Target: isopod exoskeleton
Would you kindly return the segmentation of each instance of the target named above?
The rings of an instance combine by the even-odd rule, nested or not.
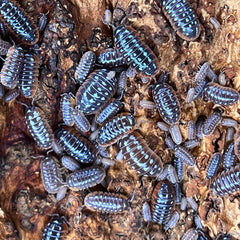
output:
[[[173,186],[170,182],[166,181],[162,181],[164,182],[159,182],[154,189],[152,195],[151,205],[152,217],[152,221],[157,223],[160,224],[166,224],[169,220],[174,206],[175,196],[175,192]]]
[[[136,131],[129,134],[123,138],[119,140],[119,146],[122,152],[124,160],[131,166],[131,168],[135,169],[139,174],[149,176],[156,176],[160,174],[162,170],[163,167],[162,160],[152,149],[150,149],[143,137]]]
[[[28,126],[29,131],[31,134],[37,145],[42,148],[47,149],[52,147],[54,139],[54,136],[51,128],[44,116],[44,113],[40,108],[32,106],[26,109],[25,117],[27,128]]]
[[[40,64],[37,55],[33,54],[29,52],[24,54],[24,58],[23,63],[22,70],[19,76],[18,87],[18,88],[25,98],[32,98],[35,94],[37,90],[38,80],[39,72],[39,68]]]
[[[84,205],[88,208],[94,211],[104,212],[109,213],[120,213],[128,209],[129,204],[128,203],[127,198],[123,195],[114,193],[96,192],[92,192],[87,195],[84,200]]]
[[[38,41],[39,37],[39,33],[37,28],[34,24],[30,18],[28,18],[26,13],[24,13],[23,9],[20,8],[17,3],[12,1],[6,0],[1,0],[0,3],[0,18],[17,37],[26,44],[31,45],[33,45]]]
[[[91,51],[88,51],[84,53],[75,71],[74,77],[77,82],[81,85],[83,84],[83,83],[86,79],[89,74],[90,74],[94,67],[96,59],[96,57],[95,53]]]
[[[188,41],[192,41],[199,37],[200,32],[200,29],[198,20],[193,10],[190,6],[188,2],[185,0],[165,0],[163,1],[162,2],[162,8],[165,15],[178,35],[183,39]]]
[[[114,29],[114,39],[116,48],[118,49],[120,54],[124,57],[127,63],[137,71],[140,75],[148,77],[152,77],[156,75],[159,71],[159,63],[157,58],[150,48],[138,39],[134,32],[130,27],[126,27],[122,25],[120,25]]]
[[[239,100],[239,95],[238,91],[232,88],[228,87],[222,86],[216,83],[208,83],[204,89],[203,94],[204,97],[206,97],[206,99],[216,104],[222,105],[225,106],[233,105],[235,103]]]
[[[41,167],[40,165],[41,172],[41,176],[45,190],[50,193],[53,194],[57,193],[64,184],[64,181],[63,181],[59,163],[58,163],[57,159],[52,156],[47,156],[41,160]]]
[[[77,160],[83,163],[90,163],[94,161],[95,161],[96,155],[96,150],[93,144],[87,139],[77,132],[72,128],[71,127],[63,126],[58,129],[55,133],[55,137],[58,144],[63,148],[65,152]]]
[[[127,113],[121,113],[116,116],[110,120],[100,127],[98,134],[97,141],[100,146],[109,146],[115,143],[116,142],[125,135],[126,135],[134,130],[135,124],[135,119],[131,114]]]
[[[102,181],[105,177],[105,171],[102,167],[96,166],[92,166],[79,170],[77,170],[69,175],[70,176],[67,176],[66,182],[68,186],[69,187],[73,189],[79,190],[83,190],[96,185],[102,182]]]
[[[216,195],[221,196],[225,196],[233,193],[240,190],[240,165],[236,165],[236,166],[230,168],[230,169],[222,171],[222,172],[218,174],[216,178],[213,180],[210,186],[214,191]]]
[[[117,83],[117,79],[115,77],[115,72],[113,71],[109,71],[105,69],[99,69],[101,70],[96,70],[92,73],[91,73],[87,79],[80,87],[76,95],[76,103],[79,108],[82,112],[83,114],[87,115],[96,113],[99,109],[103,107],[111,98],[114,94],[116,90]]]
[[[8,49],[7,56],[0,74],[0,80],[2,84],[8,88],[12,89],[16,87],[17,85],[19,76],[22,69],[23,62],[24,56],[23,50],[21,47],[17,47],[13,46]]]

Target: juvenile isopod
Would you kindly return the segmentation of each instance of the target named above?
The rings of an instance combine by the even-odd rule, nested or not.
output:
[[[173,161],[173,165],[176,171],[178,176],[178,180],[181,181],[183,177],[185,168],[184,165],[183,161],[177,157],[175,156],[174,155]]]
[[[184,142],[184,147],[188,148],[189,149],[195,148],[196,147],[200,145],[200,141],[197,139],[192,139],[194,140],[189,140]]]
[[[175,195],[174,189],[171,183],[167,181],[162,181],[164,182],[159,182],[154,189],[152,195],[151,205],[152,217],[152,221],[157,223],[160,224],[166,224],[169,220],[172,213],[173,207],[174,207]]]
[[[186,199],[188,203],[193,210],[197,212],[198,210],[198,205],[195,200],[191,197],[187,197]]]
[[[228,146],[224,153],[223,158],[223,166],[226,170],[227,169],[233,166],[235,162],[236,158],[236,156],[234,150],[234,142],[231,142]]]
[[[60,171],[60,166],[57,159],[52,156],[47,156],[41,160],[41,167],[40,165],[41,172],[41,176],[44,187],[47,192],[53,194],[57,193],[61,188],[65,184],[62,178],[61,169]]]
[[[5,94],[4,99],[5,102],[8,103],[13,100],[17,98],[20,94],[19,90],[17,89],[12,89],[10,90]]]
[[[216,30],[220,30],[221,29],[221,25],[217,19],[213,17],[210,17],[210,21]]]
[[[200,68],[196,76],[195,77],[195,82],[200,82],[206,80],[206,77],[210,78],[212,81],[216,81],[217,80],[217,76],[213,70],[211,68],[209,63],[207,62],[205,62]]]
[[[89,140],[82,136],[72,128],[71,127],[63,126],[58,129],[55,133],[55,138],[58,144],[63,148],[66,153],[82,163],[90,163],[94,161],[95,161],[96,155],[96,149],[95,147]]]
[[[19,76],[18,84],[18,88],[23,96],[27,98],[31,98],[34,97],[37,90],[38,81],[39,71],[40,64],[37,55],[29,52],[24,54],[24,58],[23,63],[22,70]]]
[[[233,105],[235,103],[239,100],[239,95],[238,91],[232,88],[228,87],[222,86],[216,83],[208,83],[204,89],[203,94],[204,97],[206,97],[206,99],[216,104],[222,105],[225,106]]]
[[[143,175],[152,176],[156,176],[160,174],[163,166],[161,157],[157,155],[154,151],[149,148],[146,142],[143,138],[138,132],[134,131],[123,138],[119,140],[119,146],[122,152],[124,160],[134,169],[140,174]]]
[[[235,165],[237,166],[232,167],[229,169],[223,171],[219,174],[217,176],[212,182],[210,186],[212,188],[216,195],[223,197],[224,196],[235,193],[235,192],[240,190],[240,165]]]
[[[127,198],[123,195],[114,193],[96,192],[92,192],[87,195],[84,200],[84,204],[85,206],[93,211],[105,212],[108,213],[120,213],[127,210],[129,208],[129,204]]]
[[[71,93],[65,93],[61,95],[60,105],[61,115],[62,113],[62,118],[64,122],[67,126],[73,126],[74,124],[73,116],[72,115],[71,110],[73,106],[74,102],[72,101],[74,100],[71,95]]]
[[[143,205],[142,210],[144,221],[149,222],[152,220],[151,214],[151,210],[149,205],[146,201]]]
[[[202,139],[203,137],[202,131],[204,123],[206,119],[206,117],[202,115],[200,115],[197,120],[196,123],[196,134],[198,138],[198,139]]]
[[[77,161],[73,158],[69,156],[65,155],[63,157],[62,155],[61,161],[63,166],[69,170],[72,171],[72,172],[77,170],[80,169],[80,165],[78,161]]]
[[[200,29],[198,20],[193,10],[187,1],[179,0],[165,0],[163,1],[162,2],[162,6],[163,12],[171,24],[173,28],[179,36],[183,39],[188,41],[192,41],[199,37],[200,31]]]
[[[24,56],[23,50],[21,47],[17,47],[13,46],[8,49],[7,56],[1,71],[0,76],[0,80],[2,84],[8,88],[12,89],[16,87],[18,82],[19,76],[22,69],[23,62]]]
[[[93,166],[78,170],[72,173],[68,176],[67,177],[66,182],[69,188],[73,189],[74,190],[83,190],[94,186],[102,182],[105,177],[105,171],[102,167],[96,166]]]
[[[194,121],[192,120],[191,119],[188,123],[187,130],[187,138],[190,140],[192,140],[196,138],[196,125]]]
[[[119,77],[117,85],[117,96],[118,96],[122,97],[124,93],[127,83],[128,77],[127,79],[126,72],[127,71],[122,71]]]
[[[174,151],[175,156],[178,158],[182,161],[191,166],[195,165],[195,159],[191,153],[185,148],[183,146],[177,145],[179,146],[175,146]]]
[[[178,145],[182,143],[182,135],[178,124],[172,124],[169,128],[169,132],[175,144],[176,143]]]
[[[48,18],[47,17],[48,11],[46,14],[42,13],[39,14],[41,15],[38,22],[38,31],[41,33],[45,28],[47,24]]]
[[[174,185],[175,193],[175,204],[181,204],[182,198],[182,190],[181,189],[180,182],[176,182],[176,183],[172,185]]]
[[[90,124],[88,120],[84,115],[78,108],[74,108],[73,110],[73,107],[71,111],[72,117],[72,118],[77,129],[78,129],[82,132],[86,132],[90,131]]]
[[[196,230],[198,229],[192,228],[191,228],[187,230],[188,231],[184,233],[181,239],[182,240],[197,240],[199,235],[198,231]]]
[[[98,134],[97,141],[100,146],[108,146],[113,144],[116,142],[125,135],[126,135],[134,130],[135,124],[135,119],[131,114],[127,113],[121,113],[116,116],[110,120],[100,127]]]
[[[86,51],[88,52],[84,53],[76,69],[74,77],[77,82],[81,85],[82,85],[84,81],[85,81],[87,77],[92,71],[94,67],[96,59],[96,57],[95,53],[91,51]]]
[[[222,126],[233,127],[237,127],[238,123],[237,121],[231,118],[222,118],[221,123]]]
[[[117,79],[115,77],[115,72],[113,71],[109,71],[105,69],[99,69],[90,74],[88,78],[80,87],[76,95],[76,103],[80,110],[86,115],[93,114],[95,113],[105,105],[106,105],[111,98],[114,94],[116,90],[117,83]]]
[[[163,131],[168,132],[169,130],[169,125],[164,122],[160,121],[158,123],[157,121],[157,126]]]
[[[167,231],[172,228],[176,225],[180,217],[179,213],[176,211],[174,211],[171,217],[168,222],[164,225],[164,230]]]
[[[205,176],[209,179],[212,179],[216,174],[220,166],[222,159],[222,157],[220,153],[219,152],[215,152],[217,153],[214,153],[209,161],[208,167],[207,170],[207,176]]]
[[[33,45],[38,41],[39,37],[39,33],[37,28],[30,18],[28,18],[26,13],[21,9],[17,3],[12,1],[7,0],[4,0],[0,1],[0,17],[1,19],[8,28],[9,29],[11,29],[14,34],[22,41],[26,44]]]

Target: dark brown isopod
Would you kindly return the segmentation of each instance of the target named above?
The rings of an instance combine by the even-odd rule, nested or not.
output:
[[[152,221],[157,223],[160,224],[165,224],[169,221],[175,202],[175,192],[173,186],[170,182],[166,181],[162,181],[157,184],[153,191],[152,196],[151,205],[152,217]]]
[[[105,170],[102,168],[98,166],[90,166],[92,167],[85,168],[74,172],[68,176],[67,177],[66,182],[68,186],[69,187],[73,189],[79,190],[83,190],[94,186],[102,182],[105,177]]]
[[[94,67],[96,59],[96,57],[95,53],[91,51],[86,51],[88,52],[84,53],[76,69],[74,77],[77,82],[81,85],[86,79],[89,74],[90,74]]]
[[[165,121],[170,124],[173,124],[178,122],[180,118],[181,111],[180,108],[180,104],[178,99],[173,89],[168,85],[164,83],[156,83],[153,87],[153,92],[152,90],[153,96],[154,102],[155,102],[158,109],[160,115],[163,119]]]
[[[24,54],[24,58],[23,63],[22,70],[20,74],[18,84],[18,88],[23,95],[23,96],[27,98],[31,98],[34,97],[37,90],[38,80],[39,72],[39,68],[40,64],[37,55],[34,54],[29,52]]]
[[[12,45],[8,42],[0,39],[0,55],[6,55],[8,51],[8,50],[11,46]]]
[[[19,76],[22,69],[23,62],[24,56],[23,49],[19,47],[11,46],[13,47],[10,47],[7,53],[7,56],[0,74],[0,79],[2,84],[8,88],[12,89],[16,87]]]
[[[127,200],[125,196],[123,195],[112,193],[96,192],[92,192],[87,195],[84,200],[84,205],[88,208],[94,211],[104,212],[109,213],[119,213],[124,211],[127,210],[129,205]]]
[[[186,0],[166,0],[162,1],[162,8],[165,15],[178,35],[183,39],[188,41],[192,41],[199,37],[200,31],[199,23],[195,14],[189,4]]]
[[[230,168],[230,169],[222,171],[221,173],[217,175],[217,176],[213,181],[211,185],[216,195],[221,196],[225,196],[233,193],[240,190],[240,165],[236,165],[236,166]]]
[[[63,181],[61,172],[59,164],[57,159],[52,156],[48,156],[41,160],[41,167],[40,165],[41,171],[41,176],[45,190],[50,193],[53,194],[57,193],[61,188],[64,184],[64,181]]]
[[[63,148],[66,153],[82,163],[91,163],[91,162],[95,161],[96,155],[96,150],[93,144],[79,133],[72,128],[65,126],[58,128],[55,133],[55,137],[58,144]]]
[[[26,44],[33,45],[38,41],[39,37],[39,33],[37,28],[34,24],[31,19],[27,17],[27,15],[19,5],[15,2],[7,0],[4,0],[0,1],[0,17],[6,26],[7,25],[8,29],[11,29],[14,34],[22,41]]]
[[[142,175],[153,176],[157,176],[161,173],[163,165],[162,160],[154,151],[150,149],[143,137],[136,131],[129,134],[123,138],[119,140],[119,146],[122,152],[124,160],[134,169],[140,174]]]
[[[125,135],[126,135],[134,130],[135,124],[135,120],[133,116],[131,114],[127,113],[121,113],[116,116],[110,120],[100,127],[98,134],[97,141],[100,146],[109,146],[115,143],[116,142]]]
[[[206,96],[206,99],[216,104],[219,104],[225,106],[233,105],[235,103],[239,100],[239,95],[238,91],[232,88],[228,87],[222,86],[216,83],[210,83],[204,88],[203,95],[205,98]]]
[[[115,45],[119,52],[125,59],[127,63],[137,71],[140,75],[148,77],[152,77],[156,75],[159,71],[159,63],[157,58],[150,48],[142,42],[139,39],[135,34],[133,30],[129,27],[126,27],[122,25],[120,25],[114,29],[114,37]]]
[[[46,149],[51,148],[53,144],[54,138],[54,136],[52,130],[44,116],[44,113],[40,108],[32,106],[26,109],[25,120],[26,120],[26,124],[33,138],[39,147]]]

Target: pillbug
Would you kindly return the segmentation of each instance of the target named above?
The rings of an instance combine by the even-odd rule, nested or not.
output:
[[[13,46],[8,49],[7,56],[2,68],[0,75],[0,79],[2,84],[8,88],[12,89],[16,87],[19,76],[22,69],[22,66],[24,57],[23,48]]]
[[[208,165],[207,170],[207,174],[206,176],[208,179],[212,179],[216,174],[220,166],[222,158],[221,160],[221,154],[218,152],[217,152],[213,154]]]
[[[184,173],[184,165],[182,160],[175,156],[174,155],[173,161],[173,165],[176,171],[178,176],[178,180],[181,181],[183,177]]]
[[[188,123],[187,130],[187,138],[190,140],[192,140],[196,138],[196,126],[194,121],[192,120],[191,119]]]
[[[74,76],[75,80],[81,85],[82,85],[84,81],[85,81],[87,77],[92,71],[94,67],[96,59],[96,57],[95,53],[91,51],[88,51],[84,53],[77,67],[76,68]]]
[[[106,67],[116,67],[121,66],[125,64],[126,64],[126,60],[122,57],[117,49],[109,48],[100,53],[100,55],[98,57],[98,62]]]
[[[203,96],[208,100],[216,104],[222,105],[225,106],[233,105],[235,103],[239,100],[239,95],[238,91],[232,88],[228,87],[222,86],[216,83],[208,83],[205,87],[203,92]]]
[[[87,195],[84,200],[84,205],[88,208],[94,211],[96,211],[108,213],[119,213],[127,210],[129,206],[129,204],[125,196],[120,194],[112,193],[96,192],[92,192]]]
[[[225,140],[227,142],[232,141],[234,138],[235,129],[233,127],[229,127],[227,130]]]
[[[168,85],[164,83],[156,83],[153,87],[153,92],[152,90],[153,96],[154,102],[155,102],[158,109],[160,115],[163,119],[165,121],[169,124],[173,124],[179,121],[180,117],[180,104],[178,99],[173,89]]]
[[[199,235],[198,231],[196,230],[198,229],[192,228],[191,228],[187,230],[188,231],[184,233],[181,239],[182,240],[197,240]]]
[[[169,125],[164,122],[160,121],[156,123],[158,124],[157,125],[162,131],[167,132],[169,131]]]
[[[152,221],[157,223],[160,224],[166,224],[169,220],[174,206],[175,196],[175,192],[173,186],[170,182],[166,181],[162,181],[164,182],[159,182],[155,187],[152,194],[151,206],[152,216]]]
[[[71,109],[73,105],[73,98],[71,97],[71,93],[65,93],[61,95],[60,106],[61,111],[62,115],[62,118],[64,122],[67,126],[73,126],[74,124],[73,115],[72,117]]]
[[[73,129],[69,127],[65,126],[58,128],[55,134],[56,140],[59,145],[63,148],[65,152],[77,160],[83,163],[90,163],[94,161],[96,157],[96,150],[93,144],[88,140],[82,136],[81,135],[81,134],[77,132]]]
[[[139,107],[149,109],[154,109],[152,110],[156,109],[156,106],[154,102],[147,100],[143,99],[145,100],[141,100],[139,103]]]
[[[160,174],[162,170],[163,164],[162,165],[162,160],[154,151],[149,148],[146,142],[143,138],[138,132],[134,131],[123,138],[119,140],[119,146],[122,152],[124,160],[134,169],[140,174],[143,175],[152,176],[156,176]]]
[[[53,151],[58,155],[62,155],[63,151],[62,147],[58,144],[56,140],[54,139],[52,146]]]
[[[64,222],[67,222],[64,216],[60,217],[61,216],[57,215],[49,222],[48,223],[43,232],[43,235],[42,240],[60,240],[62,235],[63,225]]]
[[[179,36],[180,37],[185,40],[190,41],[192,41],[199,37],[200,32],[198,20],[193,10],[190,6],[188,2],[184,0],[165,0],[163,1],[162,2],[162,8],[163,12],[171,24],[173,28]]]
[[[152,220],[151,214],[151,210],[149,204],[146,202],[145,202],[142,207],[142,210],[144,221],[149,222]]]
[[[13,100],[17,98],[20,94],[19,90],[17,89],[12,89],[10,90],[5,94],[4,99],[5,102],[8,103]]]
[[[31,20],[27,16],[21,8],[14,2],[7,0],[1,0],[0,3],[0,17],[1,19],[8,28],[12,30],[15,35],[22,41],[26,44],[31,45],[33,45],[38,41],[39,37],[39,33],[37,28]]]
[[[185,101],[188,105],[189,104],[193,101],[193,99],[195,92],[195,88],[190,88],[187,93],[187,95]]]
[[[227,82],[225,74],[223,71],[221,71],[218,77],[218,81],[220,85],[225,86]]]
[[[219,174],[217,176],[212,182],[210,186],[212,188],[216,195],[220,196],[222,197],[240,190],[240,165],[235,165],[237,166],[232,167],[229,169],[223,171]]]
[[[51,156],[48,156],[41,160],[41,167],[40,165],[41,172],[41,176],[44,187],[46,191],[52,194],[53,194],[57,193],[64,184],[61,173],[60,168],[58,161],[55,157]]]
[[[77,108],[73,109],[72,108],[71,112],[74,123],[77,128],[78,129],[82,132],[88,132],[90,129],[90,124],[88,120],[81,111]]]
[[[22,70],[19,76],[18,87],[18,88],[24,97],[28,98],[32,98],[35,94],[37,90],[38,80],[39,72],[39,68],[40,64],[37,55],[30,53],[25,53],[23,63]]]
[[[237,127],[238,123],[237,121],[231,118],[222,118],[221,124],[222,126],[233,127]]]
[[[179,213],[176,211],[174,211],[174,212],[169,220],[164,226],[164,228],[165,232],[170,229],[174,227],[177,223],[180,217]]]
[[[236,158],[236,156],[234,152],[234,142],[231,142],[228,146],[224,153],[223,158],[223,166],[226,170],[227,169],[233,166],[235,162]]]
[[[108,120],[109,120],[116,115],[123,106],[123,104],[120,100],[116,99],[115,99],[111,101],[106,107],[101,110],[101,112],[97,113],[95,117],[95,121],[99,124],[103,124]]]
[[[178,124],[172,124],[171,126],[170,124],[169,131],[169,132],[175,144],[176,143],[178,145],[182,143],[182,135]]]
[[[77,161],[73,158],[69,156],[65,155],[63,157],[62,155],[61,161],[63,166],[69,170],[72,171],[72,172],[77,170],[80,169],[80,166],[78,161]]]
[[[11,46],[12,45],[8,42],[0,39],[0,55],[6,55],[8,51],[8,50]]]
[[[195,82],[200,82],[205,80],[206,82],[206,78],[207,76],[210,80],[215,81],[217,80],[217,75],[215,73],[211,68],[209,63],[207,62],[205,62],[200,68],[200,69],[195,77]]]
[[[200,145],[200,141],[197,139],[192,139],[194,140],[189,140],[184,142],[184,147],[188,148],[189,149],[195,148],[196,147]]]
[[[165,133],[165,143],[168,147],[169,148],[173,150],[174,149],[176,144],[174,142],[172,139],[172,137],[168,134]]]
[[[222,113],[224,113],[220,110],[222,109],[216,109],[205,121],[203,125],[202,131],[204,135],[208,135],[212,134],[217,126],[221,121],[222,117]]]
[[[83,190],[94,186],[102,182],[105,177],[105,171],[102,167],[96,166],[93,166],[78,170],[72,173],[66,178],[66,182],[68,186],[69,187],[73,189],[79,190]]]
[[[106,104],[109,100],[114,94],[116,90],[117,83],[117,79],[115,77],[115,72],[113,71],[109,71],[105,69],[99,69],[101,70],[96,70],[92,73],[89,76],[85,82],[80,87],[76,95],[76,99],[77,105],[82,112],[83,112],[83,114],[87,115],[95,113]]]
[[[114,30],[114,37],[115,45],[119,52],[124,58],[128,64],[136,70],[140,75],[148,77],[152,77],[156,75],[159,71],[159,63],[157,58],[150,48],[138,39],[134,32],[130,27],[126,27],[122,25],[118,25]]]
[[[135,120],[133,116],[131,114],[127,113],[121,113],[116,116],[110,120],[100,127],[98,134],[97,141],[100,146],[109,146],[115,143],[116,142],[125,135],[126,135],[134,130],[135,124]]]
[[[181,160],[182,161],[191,166],[195,165],[195,159],[191,153],[190,152],[189,153],[187,149],[182,146],[178,146],[180,145],[176,146],[175,145],[174,152],[175,156]]]
[[[168,172],[167,178],[171,183],[175,184],[178,180],[178,176],[176,170],[171,164],[167,164]]]
[[[27,107],[25,115],[26,125],[37,145],[42,148],[47,149],[52,147],[54,139],[54,136],[51,128],[49,124],[45,118],[44,117],[44,113],[41,109],[37,107],[31,106],[32,107]]]

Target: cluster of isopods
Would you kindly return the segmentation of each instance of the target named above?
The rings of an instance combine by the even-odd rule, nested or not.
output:
[[[133,30],[122,23],[118,26],[113,26],[111,22],[111,13],[107,9],[104,23],[113,27],[113,35],[115,48],[105,50],[98,57],[92,50],[84,53],[75,71],[74,80],[79,87],[76,93],[62,93],[60,103],[63,124],[53,131],[44,116],[43,110],[34,106],[27,106],[25,116],[27,126],[34,140],[39,147],[46,150],[52,149],[61,159],[61,164],[54,154],[45,156],[41,161],[41,175],[44,187],[48,193],[57,194],[57,199],[61,200],[65,195],[68,188],[75,192],[95,186],[103,181],[106,175],[105,168],[98,165],[109,166],[116,162],[109,157],[108,147],[116,144],[120,151],[114,159],[120,162],[123,158],[129,166],[140,175],[156,178],[157,183],[153,191],[150,207],[147,202],[143,205],[143,214],[145,220],[163,225],[163,229],[167,231],[175,226],[179,219],[178,211],[174,211],[175,205],[180,204],[180,210],[184,211],[188,203],[194,211],[194,217],[196,228],[191,228],[182,236],[182,240],[191,239],[208,239],[202,231],[203,227],[198,212],[198,206],[194,199],[185,197],[181,189],[181,182],[183,178],[185,165],[194,166],[196,161],[190,150],[200,146],[201,139],[213,133],[219,123],[228,128],[227,140],[229,144],[223,156],[217,149],[210,159],[207,171],[207,179],[211,180],[211,187],[218,196],[224,196],[239,190],[239,165],[235,165],[236,159],[239,155],[240,147],[239,138],[234,136],[234,128],[238,128],[238,124],[235,120],[228,118],[223,118],[224,107],[235,104],[239,99],[239,94],[236,90],[218,84],[216,75],[208,63],[203,64],[195,79],[196,86],[189,90],[186,100],[187,105],[201,97],[218,105],[209,117],[199,116],[196,123],[192,120],[188,122],[188,140],[184,142],[179,126],[179,122],[181,118],[181,107],[176,93],[168,83],[167,75],[163,73],[156,82],[155,76],[161,71],[158,60],[153,51],[139,39]],[[138,129],[138,119],[132,114],[127,111],[122,111],[124,104],[121,100],[124,95],[127,79],[137,73],[142,79],[143,83],[149,78],[155,81],[151,86],[152,90],[153,102],[141,101],[141,106],[157,109],[162,120],[156,124],[166,135],[165,140],[166,144],[173,152],[173,164],[163,164],[162,158],[151,149]],[[5,41],[0,41],[0,53],[7,56],[0,75],[2,84],[11,89],[18,87],[11,99],[15,98],[17,93],[21,92],[27,98],[35,96],[37,88],[39,61],[37,55],[29,51],[25,52],[19,47],[13,46]],[[189,4],[185,1],[180,0],[162,1],[161,8],[177,34],[182,38],[188,41],[195,40],[200,35],[199,23]],[[33,45],[38,41],[39,32],[34,25],[26,16],[19,6],[8,0],[0,1],[0,13],[1,19],[8,28],[19,37],[24,44]],[[117,193],[113,193],[96,191],[88,194],[84,201],[84,206],[93,211],[109,213],[120,213],[130,208],[131,204],[128,197]],[[57,216],[45,228],[42,239],[60,239],[64,218]],[[220,234],[217,239],[232,239],[229,234]],[[129,69],[120,73],[116,70],[129,64]],[[222,159],[225,170],[216,175],[220,166]],[[63,175],[61,165],[72,173]],[[43,19],[40,26],[42,30],[44,21]],[[27,23],[20,26],[21,21]]]

